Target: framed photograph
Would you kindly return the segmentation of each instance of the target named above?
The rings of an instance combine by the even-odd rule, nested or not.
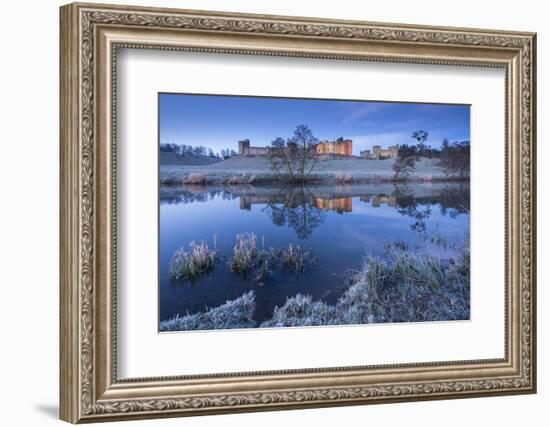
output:
[[[89,4],[73,4],[61,7],[61,314],[61,419],[74,423],[85,422],[528,393],[536,391],[536,331],[535,34],[529,33]]]

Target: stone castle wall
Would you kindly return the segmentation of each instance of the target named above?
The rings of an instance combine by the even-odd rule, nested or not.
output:
[[[316,145],[316,150],[317,154],[332,154],[348,156],[352,156],[352,140],[338,140],[334,141],[325,141],[321,142]]]
[[[269,154],[269,147],[258,147],[250,146],[250,140],[246,139],[238,141],[238,153],[241,155],[248,155],[252,156],[267,155]]]
[[[372,156],[377,159],[384,158],[396,158],[398,155],[398,145],[391,146],[386,149],[382,149],[379,145],[375,145],[372,149]]]

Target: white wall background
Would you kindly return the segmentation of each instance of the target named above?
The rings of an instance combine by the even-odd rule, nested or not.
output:
[[[1,420],[3,425],[47,426],[62,424],[57,419],[58,385],[58,199],[58,8],[62,3],[56,0],[20,1],[2,4],[0,88],[0,186],[2,205],[0,212],[0,315],[1,322],[0,381]],[[292,411],[259,413],[154,421],[127,422],[124,426],[171,425],[203,426],[234,425],[245,426],[314,425],[321,426],[346,425],[397,425],[404,422],[414,426],[522,425],[536,426],[547,425],[550,379],[548,365],[550,346],[546,328],[549,322],[550,291],[544,286],[550,278],[550,268],[545,260],[550,252],[550,239],[546,239],[550,226],[550,196],[546,190],[550,173],[544,166],[550,159],[550,151],[545,142],[549,137],[550,127],[541,118],[550,116],[548,80],[544,77],[550,75],[550,34],[543,3],[535,0],[485,2],[466,0],[460,2],[410,1],[361,2],[350,0],[331,1],[281,0],[266,2],[239,0],[175,0],[149,1],[132,0],[133,4],[303,16],[534,31],[538,32],[538,138],[539,172],[538,176],[539,314],[538,328],[539,374],[539,394],[533,395]]]

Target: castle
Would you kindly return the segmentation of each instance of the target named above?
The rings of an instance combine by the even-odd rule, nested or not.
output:
[[[399,145],[390,146],[386,149],[382,149],[380,145],[375,145],[372,147],[372,151],[367,149],[360,152],[360,156],[369,159],[375,159],[377,160],[390,158],[391,159],[397,158],[398,154]]]
[[[341,137],[334,140],[327,140],[316,143],[315,148],[317,155],[323,158],[332,158],[338,156],[353,156],[353,141],[350,139],[345,139]],[[398,155],[399,145],[389,146],[386,150],[379,145],[374,145],[371,150],[367,149],[360,152],[362,158],[379,160],[384,159],[395,159]],[[264,156],[269,155],[271,148],[266,146],[265,147],[251,146],[249,139],[238,140],[238,154],[245,156]]]
[[[333,141],[328,141],[328,140],[320,142],[315,145],[316,153],[319,155],[333,155],[352,156],[352,140],[348,139],[339,138]],[[240,155],[251,156],[257,156],[268,155],[270,151],[270,147],[259,147],[251,146],[249,139],[238,140],[238,152]]]
[[[255,147],[250,145],[250,140],[248,139],[238,140],[238,153],[241,155],[255,156],[260,155],[269,155],[269,147]]]
[[[319,155],[333,155],[352,156],[352,140],[348,139],[339,138],[334,141],[325,141],[321,142],[316,145],[316,153]]]

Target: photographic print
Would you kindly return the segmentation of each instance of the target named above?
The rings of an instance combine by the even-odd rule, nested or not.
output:
[[[301,327],[466,320],[470,318],[470,105],[292,98],[200,94],[159,93],[159,328],[160,332],[246,328]]]

